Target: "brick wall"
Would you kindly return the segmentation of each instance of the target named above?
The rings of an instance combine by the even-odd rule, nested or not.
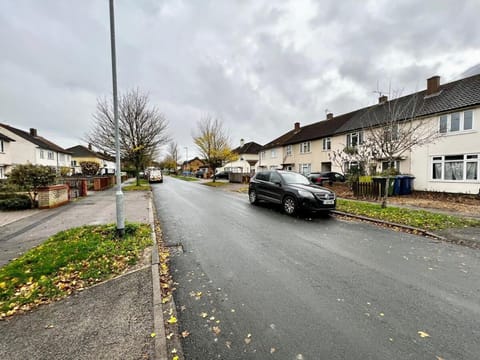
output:
[[[68,203],[69,189],[68,185],[64,184],[54,185],[42,188],[39,189],[38,198],[38,206],[40,209],[45,208],[51,208],[63,205]]]

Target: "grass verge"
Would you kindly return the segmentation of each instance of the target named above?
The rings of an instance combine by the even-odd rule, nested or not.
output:
[[[74,292],[122,273],[127,268],[137,263],[144,249],[152,244],[149,225],[127,223],[125,227],[125,235],[121,240],[116,237],[116,225],[100,225],[79,227],[60,232],[50,238],[41,245],[30,250],[20,257],[12,261],[0,269],[0,319],[10,316],[18,312],[27,311],[41,304],[47,303],[64,297]]]
[[[202,185],[204,185],[212,187],[221,187],[226,185],[229,184],[225,182],[221,182],[215,181],[217,182],[210,181],[212,182],[206,182]]]
[[[480,220],[469,219],[448,215],[440,214],[422,210],[415,210],[390,206],[382,209],[380,204],[375,204],[359,201],[341,199],[337,199],[337,210],[352,214],[365,216],[371,218],[414,227],[430,231],[446,229],[446,228],[463,227],[480,226]]]
[[[151,190],[151,187],[148,181],[144,179],[140,179],[140,184],[138,187],[136,184],[136,180],[133,184],[129,185],[124,185],[122,188],[123,191],[147,191]]]
[[[181,180],[188,181],[198,181],[198,179],[193,177],[183,176],[178,176],[170,175],[173,177]]]

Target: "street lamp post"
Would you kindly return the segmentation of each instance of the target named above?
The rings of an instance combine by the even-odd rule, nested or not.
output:
[[[188,147],[185,147],[186,153],[185,169],[185,171],[187,171],[188,161]]]
[[[114,4],[113,0],[109,0],[110,20],[111,49],[112,63],[112,73],[113,95],[114,118],[115,128],[116,161],[116,183],[117,187],[116,194],[116,208],[117,230],[117,236],[123,237],[125,233],[125,222],[124,199],[121,184],[121,171],[120,154],[119,131],[118,106],[117,87],[116,64],[115,34],[114,11]]]

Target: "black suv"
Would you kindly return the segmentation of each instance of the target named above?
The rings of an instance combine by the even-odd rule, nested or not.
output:
[[[312,184],[304,175],[294,172],[287,171],[271,170],[257,173],[251,180],[249,184],[249,200],[251,204],[257,204],[259,200],[280,204],[281,203],[286,214],[293,215],[302,209],[311,212],[327,212],[336,208],[336,197],[335,193],[328,189]]]

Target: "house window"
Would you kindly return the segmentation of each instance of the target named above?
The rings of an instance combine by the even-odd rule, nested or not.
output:
[[[468,110],[463,112],[456,112],[451,114],[441,115],[439,119],[439,132],[443,134],[452,133],[471,130],[473,129],[473,110]]]
[[[310,163],[307,163],[303,164],[299,164],[299,172],[304,175],[309,175],[311,172],[311,165]]]
[[[54,160],[54,153],[52,151],[48,151],[48,159],[50,160]]]
[[[71,166],[75,167],[76,165],[77,167],[77,161],[76,160],[72,160],[71,162]]]
[[[260,159],[265,159],[265,151],[261,151],[260,154]]]
[[[44,151],[42,150],[40,150],[40,159],[44,159]]]
[[[389,142],[398,140],[398,124],[392,124],[392,126],[386,127],[384,130],[384,138],[385,142]]]
[[[477,154],[468,154],[464,155],[456,155],[436,156],[432,158],[432,179],[437,180],[456,181],[475,180],[479,180],[479,162],[480,156]]]
[[[348,133],[346,137],[347,147],[355,147],[355,146],[363,144],[363,132],[361,131],[359,132],[354,132],[349,134]]]
[[[304,142],[300,144],[300,153],[308,153],[310,152],[310,148],[311,142],[309,141],[305,142]]]
[[[385,171],[389,169],[394,169],[398,171],[400,171],[400,161],[398,160],[394,160],[396,161],[390,161],[392,162],[386,161],[382,162],[382,171]]]
[[[271,152],[271,158],[276,158],[276,149],[272,149]]]
[[[328,136],[328,138],[324,138],[323,141],[323,149],[324,151],[331,150],[331,140]]]
[[[3,153],[4,151],[4,141],[2,140],[0,140],[0,152]]]
[[[64,162],[65,160],[65,154],[60,154],[60,161]]]
[[[292,145],[287,145],[286,150],[286,154],[287,156],[291,156],[292,154]]]

